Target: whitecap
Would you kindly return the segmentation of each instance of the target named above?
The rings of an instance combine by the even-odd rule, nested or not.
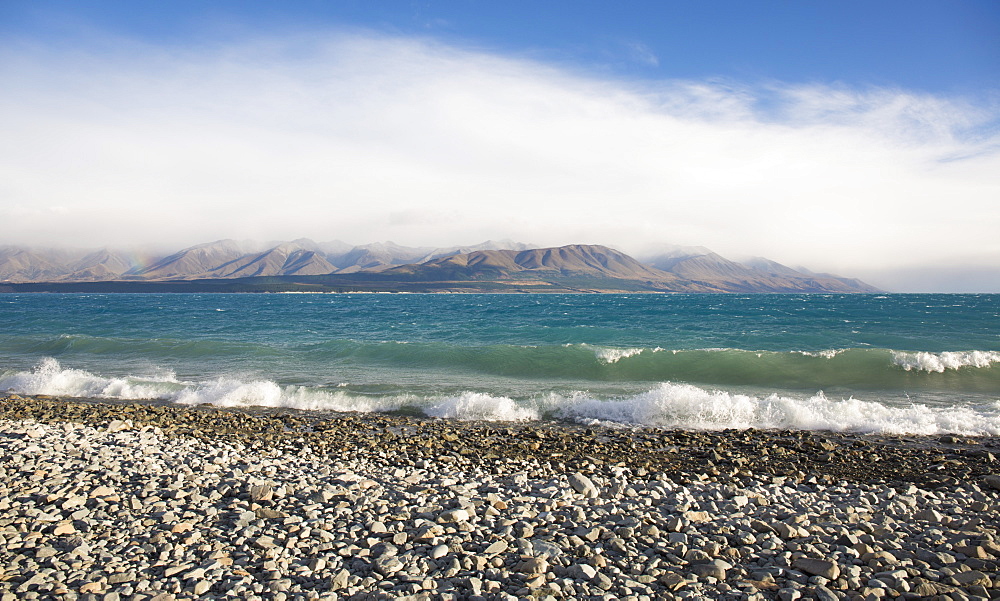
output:
[[[688,384],[663,383],[654,389],[629,397],[607,400],[584,395],[569,396],[560,402],[549,401],[551,413],[559,417],[584,423],[614,423],[673,428],[714,430],[729,429],[785,429],[933,435],[944,433],[956,433],[970,435],[1000,435],[1000,402],[993,407],[979,406],[928,407],[922,404],[895,406],[876,401],[853,399],[829,399],[821,391],[808,398],[794,398],[777,394],[760,396],[717,390],[709,390]]]
[[[447,397],[425,408],[424,411],[428,416],[466,420],[503,421],[534,421],[540,418],[538,411],[532,407],[519,404],[511,398],[475,392],[465,392],[459,395]]]
[[[893,363],[907,371],[918,371],[942,373],[948,370],[955,370],[966,367],[983,368],[991,367],[993,363],[1000,362],[1000,351],[969,351],[947,352],[936,353],[926,352],[909,352],[893,351]]]
[[[641,348],[618,348],[592,347],[595,356],[601,363],[608,364],[613,364],[625,359],[641,354],[645,350]],[[584,344],[583,347],[587,348],[589,345]]]

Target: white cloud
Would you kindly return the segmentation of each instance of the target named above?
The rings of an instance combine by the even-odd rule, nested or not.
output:
[[[337,34],[183,50],[121,43],[112,51],[84,53],[11,45],[0,48],[0,137],[0,214],[7,243],[57,242],[90,245],[147,243],[151,238],[178,245],[225,237],[344,239],[359,243],[388,238],[404,244],[474,243],[485,237],[507,237],[545,244],[595,242],[633,250],[658,242],[708,246],[727,255],[761,254],[788,263],[846,272],[875,265],[890,268],[950,257],[1000,257],[999,158],[995,111],[954,100],[892,90],[782,84],[754,85],[715,81],[620,82],[572,74],[538,63],[464,50],[427,41],[366,34]],[[64,212],[26,211],[25,207],[60,206]]]

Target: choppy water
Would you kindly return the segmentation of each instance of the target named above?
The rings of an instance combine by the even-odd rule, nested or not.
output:
[[[463,419],[552,419],[689,428],[780,428],[922,433],[952,432],[1000,435],[1000,295],[321,295],[195,294],[119,295],[1,294],[0,305],[0,389],[23,393],[163,400],[188,404],[257,405],[356,411],[402,411]]]

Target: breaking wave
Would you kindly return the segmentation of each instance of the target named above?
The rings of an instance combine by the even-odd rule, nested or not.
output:
[[[893,351],[893,363],[907,371],[917,371],[943,373],[948,370],[958,370],[964,368],[989,368],[995,363],[1000,363],[1000,352],[979,351],[949,352],[934,353],[930,352],[903,352]]]
[[[233,365],[280,366],[309,382],[312,377],[329,375],[343,366],[380,370],[415,369],[474,377],[483,375],[527,379],[554,379],[601,382],[686,382],[714,386],[749,386],[777,389],[813,390],[839,388],[866,391],[898,390],[1000,393],[1000,369],[991,368],[1000,361],[999,351],[918,352],[873,348],[856,348],[776,351],[723,348],[682,349],[600,346],[581,343],[529,345],[499,344],[468,345],[442,341],[422,342],[331,340],[316,343],[276,345],[249,341],[108,338],[76,335],[65,335],[45,340],[13,338],[0,341],[0,352],[10,352],[16,356],[89,357],[117,361],[140,357],[154,364],[209,361],[226,367],[217,372],[230,372]]]
[[[488,392],[464,391],[454,394],[365,394],[342,387],[283,386],[270,380],[219,378],[203,382],[182,381],[170,373],[140,377],[105,377],[82,370],[64,368],[54,359],[46,358],[32,370],[0,374],[0,390],[22,394],[113,399],[147,399],[192,405],[207,403],[222,406],[259,406],[331,411],[382,412],[404,410],[434,417],[464,420],[517,421],[556,419],[592,424],[617,424],[689,429],[793,429],[933,435],[943,433],[974,435],[1000,435],[1000,401],[939,407],[915,403],[903,405],[869,400],[828,398],[821,392],[800,399],[784,394],[755,395],[710,389],[689,384],[662,382],[639,394],[602,398],[586,393],[549,393],[529,399],[516,399]]]

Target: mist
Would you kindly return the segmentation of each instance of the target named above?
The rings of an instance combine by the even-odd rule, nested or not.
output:
[[[0,73],[5,83],[0,114],[0,217],[5,225],[3,244],[176,248],[222,238],[344,240],[355,245],[383,239],[414,246],[440,246],[506,238],[543,245],[598,242],[634,253],[657,244],[702,245],[728,256],[762,255],[790,265],[851,275],[875,275],[872,283],[905,282],[925,263],[966,270],[974,288],[978,266],[1000,264],[1000,139],[996,107],[897,89],[767,81],[618,79],[419,38],[397,37],[366,31],[330,31],[181,49],[116,38],[75,50],[0,41]],[[951,286],[938,275],[928,286]]]

